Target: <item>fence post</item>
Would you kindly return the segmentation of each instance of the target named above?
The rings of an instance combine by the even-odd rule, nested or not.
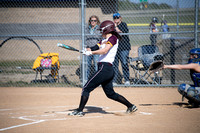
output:
[[[177,0],[177,22],[176,31],[179,32],[179,0]],[[177,37],[177,34],[176,35]]]
[[[170,65],[176,64],[175,63],[175,38],[171,38],[170,41]],[[172,68],[170,71],[170,78],[171,84],[175,84],[175,72]]]
[[[82,49],[86,48],[85,47],[84,44],[85,46],[85,0],[81,0],[81,35],[82,45]],[[81,68],[82,72],[81,70],[82,78],[82,85],[83,87],[86,81],[86,64],[87,66],[86,60],[86,56],[82,55],[82,66],[81,64],[82,70]]]
[[[198,14],[199,4],[199,0],[195,0],[195,27],[194,32],[195,30],[194,34],[195,42],[195,47],[198,48]]]

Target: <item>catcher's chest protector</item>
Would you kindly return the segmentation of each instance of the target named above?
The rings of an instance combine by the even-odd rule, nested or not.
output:
[[[196,73],[195,71],[191,70],[190,71],[191,79],[193,80],[195,87],[200,87],[200,73]],[[200,62],[193,62],[199,64],[200,66]]]
[[[200,87],[200,73],[191,73],[191,77],[194,83],[195,87]]]

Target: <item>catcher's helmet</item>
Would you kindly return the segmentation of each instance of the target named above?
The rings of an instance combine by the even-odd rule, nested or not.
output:
[[[152,20],[152,22],[157,23],[158,23],[158,18],[157,17],[153,17]]]
[[[195,49],[191,49],[189,53],[190,54],[195,54],[200,55],[200,48],[193,48]]]
[[[101,33],[106,34],[111,33],[109,32],[115,31],[115,25],[112,21],[108,20],[105,20],[107,21],[103,21],[100,25],[100,28],[99,29]]]
[[[195,49],[191,49],[189,53],[191,55],[197,55],[197,57],[195,58],[190,58],[188,62],[189,63],[199,63],[200,61],[200,48],[193,48]]]

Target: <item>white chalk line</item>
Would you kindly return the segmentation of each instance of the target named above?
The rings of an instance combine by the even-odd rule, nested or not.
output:
[[[0,131],[3,131],[11,129],[20,127],[25,126],[26,126],[39,123],[47,121],[52,121],[65,120],[78,119],[82,118],[83,119],[98,118],[102,117],[104,116],[94,116],[78,117],[73,117],[57,118],[50,118],[52,117],[56,117],[56,114],[50,114],[46,115],[33,115],[27,116],[11,117],[11,118],[24,120],[27,121],[32,121],[32,122],[16,125],[4,128],[1,128]],[[14,110],[16,109],[0,109],[0,111],[7,111]],[[70,112],[56,112],[54,113],[61,114],[67,114]],[[56,107],[57,108],[62,107],[60,108],[65,107],[75,107],[73,106],[56,106]],[[36,119],[41,117],[46,117],[46,119],[40,119],[38,120]],[[47,107],[48,108],[55,108],[55,107]],[[18,108],[17,110],[19,110]]]
[[[13,109],[11,109],[0,109],[0,111],[9,111]]]
[[[34,116],[26,116],[14,117],[12,118],[17,118],[23,120],[33,121],[33,122],[22,124],[12,126],[0,129],[0,131],[3,131],[11,129],[20,127],[25,126],[26,126],[39,123],[48,121],[52,121],[65,120],[80,119],[80,118],[84,119],[97,118],[104,117],[102,116],[94,116],[82,117],[78,117],[64,118],[47,119],[46,120],[42,119],[43,120],[38,120],[27,118],[25,117],[31,117],[46,116],[52,116],[50,115],[38,115],[38,116],[36,115]]]
[[[12,118],[19,119],[28,121],[32,121],[32,122],[16,125],[0,129],[0,131],[3,131],[11,129],[20,127],[25,126],[26,126],[39,123],[47,121],[52,121],[65,120],[80,119],[80,118],[85,119],[96,118],[100,118],[104,116],[92,116],[76,117],[71,117],[59,118],[54,118],[56,117],[58,116],[56,114],[64,114],[68,114],[69,112],[56,111],[54,112],[55,114],[41,115],[33,115],[27,116],[11,117]],[[106,111],[109,112],[113,113],[118,112],[125,112],[125,110],[115,110],[113,111]],[[65,107],[75,107],[73,106],[56,106],[54,107],[46,107],[49,108],[57,108],[62,107],[60,108]],[[146,112],[139,112],[140,114],[145,115],[152,115],[152,113]],[[14,109],[0,109],[0,111],[9,111]],[[109,107],[100,107],[104,109],[109,109]],[[42,119],[38,119],[36,118],[41,118],[42,117],[44,118]],[[46,119],[44,119],[45,116]],[[55,117],[53,118],[51,117]]]
[[[17,125],[5,128],[0,129],[0,131],[3,131],[15,128],[29,125],[40,123],[46,121],[44,120],[39,120],[41,121],[36,121],[28,123]]]
[[[124,110],[120,110],[118,111],[108,111],[106,112],[115,113],[125,113],[125,111]],[[146,112],[139,112],[140,114],[145,115],[152,115],[152,113]]]
[[[152,113],[146,112],[139,112],[140,114],[147,115],[152,115]]]

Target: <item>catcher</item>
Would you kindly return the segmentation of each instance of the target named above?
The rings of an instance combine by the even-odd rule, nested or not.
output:
[[[163,65],[163,69],[174,69],[181,70],[185,69],[190,70],[190,75],[192,80],[194,84],[195,85],[181,84],[178,88],[178,92],[184,97],[188,99],[188,103],[193,107],[199,107],[200,103],[200,48],[193,48],[195,49],[191,49],[189,53],[190,55],[190,57],[188,61],[188,64],[182,65]]]

